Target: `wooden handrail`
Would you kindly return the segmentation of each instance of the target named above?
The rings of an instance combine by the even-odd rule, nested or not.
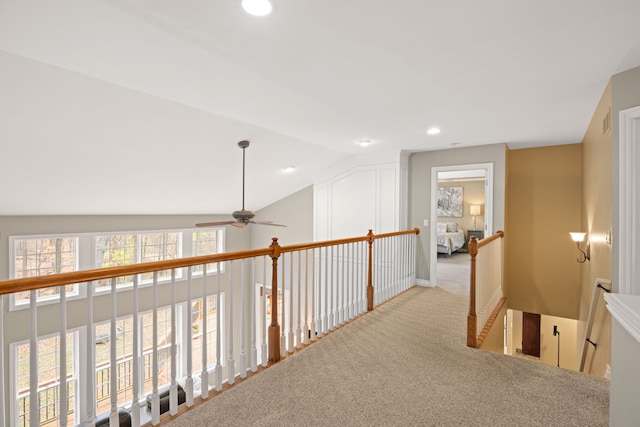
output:
[[[266,248],[209,255],[152,262],[79,271],[27,278],[15,279],[0,281],[0,295],[79,283],[150,272],[189,267],[198,265],[264,256],[274,257],[274,246]],[[368,235],[359,237],[301,244],[286,246],[278,246],[278,257],[282,253],[357,242],[364,241],[369,241],[370,237]],[[393,236],[408,234],[419,234],[419,228],[410,230],[374,235],[372,239],[378,239]]]
[[[419,234],[420,232],[419,228],[415,228],[409,230],[394,232],[380,234],[374,235],[370,229],[371,236],[368,234],[364,236],[342,239],[338,239],[326,241],[306,243],[286,246],[281,247],[281,253],[289,252],[293,252],[308,249],[313,249],[330,246],[369,241],[371,237],[373,240],[378,239],[411,234]]]
[[[202,256],[144,263],[73,272],[4,281],[0,281],[0,295],[12,293],[73,284],[136,274],[180,268],[212,263],[270,255],[273,251],[269,248],[262,249],[233,252]]]
[[[482,247],[486,245],[499,238],[503,238],[504,236],[504,232],[502,231],[498,231],[493,235],[478,241],[478,248]],[[472,238],[474,237],[476,236],[472,236]]]

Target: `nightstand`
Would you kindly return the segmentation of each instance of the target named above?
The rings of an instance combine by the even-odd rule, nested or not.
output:
[[[483,237],[483,231],[481,230],[469,230],[467,231],[468,241],[470,241],[472,236],[475,236],[477,240],[481,240]]]

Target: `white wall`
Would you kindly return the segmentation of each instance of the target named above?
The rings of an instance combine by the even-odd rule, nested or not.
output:
[[[406,228],[407,172],[406,156],[400,153],[391,161],[368,161],[362,160],[343,165],[319,178],[314,184],[314,240],[319,241],[366,235],[370,228],[376,234],[396,231]]]

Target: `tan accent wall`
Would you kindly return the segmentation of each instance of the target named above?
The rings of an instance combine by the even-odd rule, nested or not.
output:
[[[524,311],[574,319],[578,319],[580,300],[580,265],[576,261],[578,252],[568,233],[581,230],[582,182],[582,144],[556,146],[515,150],[509,152],[509,168],[506,173],[509,185],[506,201],[506,209],[509,227],[505,234],[505,245],[507,249],[505,283],[508,308]]]
[[[611,81],[607,86],[595,111],[582,143],[583,149],[583,231],[588,232],[591,246],[591,260],[582,266],[580,310],[578,329],[579,344],[577,351],[580,358],[586,324],[596,278],[612,279],[612,247],[605,242],[607,232],[612,229],[612,120],[611,112],[612,104],[612,86]],[[610,360],[611,343],[610,330],[611,319],[601,295],[598,302],[599,306],[595,316],[590,339],[598,344],[596,350],[589,344],[584,371],[603,377]]]

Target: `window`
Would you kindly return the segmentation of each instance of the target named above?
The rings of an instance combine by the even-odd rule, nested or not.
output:
[[[58,237],[46,238],[13,238],[13,278],[25,278],[76,271],[78,266],[77,237]],[[59,293],[59,287],[37,290],[37,300],[57,300]],[[19,305],[29,303],[30,292],[26,291],[13,294],[14,304]],[[70,285],[65,289],[69,295],[77,294],[77,285]]]
[[[194,231],[191,233],[192,247],[192,256],[200,256],[216,254],[223,252],[223,230],[219,229],[211,229],[213,230],[199,231]],[[192,268],[192,274],[202,274],[203,270],[203,265],[198,265],[193,267]],[[217,271],[217,264],[207,264],[207,273],[213,273]]]
[[[60,335],[39,339],[37,344],[38,348],[37,366],[38,378],[38,393],[40,420],[40,426],[60,426],[60,383],[65,382],[67,387],[68,425],[76,425],[77,404],[76,399],[77,381],[75,369],[74,341],[78,338],[76,333],[67,333],[66,338],[66,381],[61,381],[60,374]],[[14,374],[15,394],[16,398],[15,425],[21,427],[28,427],[30,423],[31,410],[30,405],[30,347],[28,341],[13,345],[12,357],[17,368]]]
[[[134,264],[138,262],[138,238],[134,235],[112,235],[108,236],[95,236],[95,268],[103,268],[128,265]],[[116,285],[127,285],[133,282],[133,276],[123,276],[116,278]],[[96,287],[101,288],[110,286],[110,281],[106,279],[97,282]]]
[[[182,233],[178,232],[161,232],[155,233],[116,235],[103,235],[95,236],[95,268],[101,268],[167,260],[180,258],[181,252],[180,242]],[[116,279],[118,286],[127,286],[133,283],[133,276],[123,276]],[[167,280],[171,278],[171,270],[158,271],[158,280]],[[141,276],[141,283],[150,283],[153,279],[153,273],[146,273]],[[97,283],[97,289],[110,287],[110,280],[102,280]],[[176,277],[181,277],[178,271]]]
[[[133,319],[131,316],[116,321],[116,363],[118,400],[118,407],[132,400],[132,389],[133,385],[131,382],[133,354]],[[111,322],[95,325],[95,332],[96,384],[96,399],[97,415],[110,410],[111,375],[110,362]]]
[[[192,372],[194,375],[202,370],[202,360],[203,324],[204,316],[206,316],[207,330],[207,366],[213,366],[216,362],[216,332],[219,325],[217,325],[217,312],[218,308],[216,295],[207,297],[205,314],[203,311],[203,305],[201,299],[193,303],[191,324],[192,330]],[[221,347],[220,354],[224,354]],[[223,301],[223,297],[221,293],[221,301]],[[221,311],[221,318],[223,314]],[[220,343],[222,345],[224,340]]]
[[[92,268],[104,268],[175,259],[183,257],[209,255],[224,252],[224,229],[213,229],[203,230],[184,230],[118,233],[88,233],[72,235],[22,236],[10,236],[10,278],[22,278],[69,272]],[[50,288],[37,291],[38,302],[54,302],[58,300],[60,292],[58,288]],[[28,306],[30,293],[27,291],[11,294],[11,309]],[[124,276],[116,279],[117,288],[132,286],[134,276]],[[66,289],[68,298],[79,296],[82,288],[76,285],[69,285]],[[108,291],[111,286],[111,280],[100,280],[95,283],[98,290]],[[166,281],[171,279],[171,270],[158,271],[158,281]],[[146,273],[139,276],[141,286],[153,281],[153,273]],[[207,265],[207,274],[217,273],[217,263]],[[192,274],[201,275],[204,270],[203,266],[193,266]],[[181,279],[186,276],[181,269],[176,269],[176,279]]]

